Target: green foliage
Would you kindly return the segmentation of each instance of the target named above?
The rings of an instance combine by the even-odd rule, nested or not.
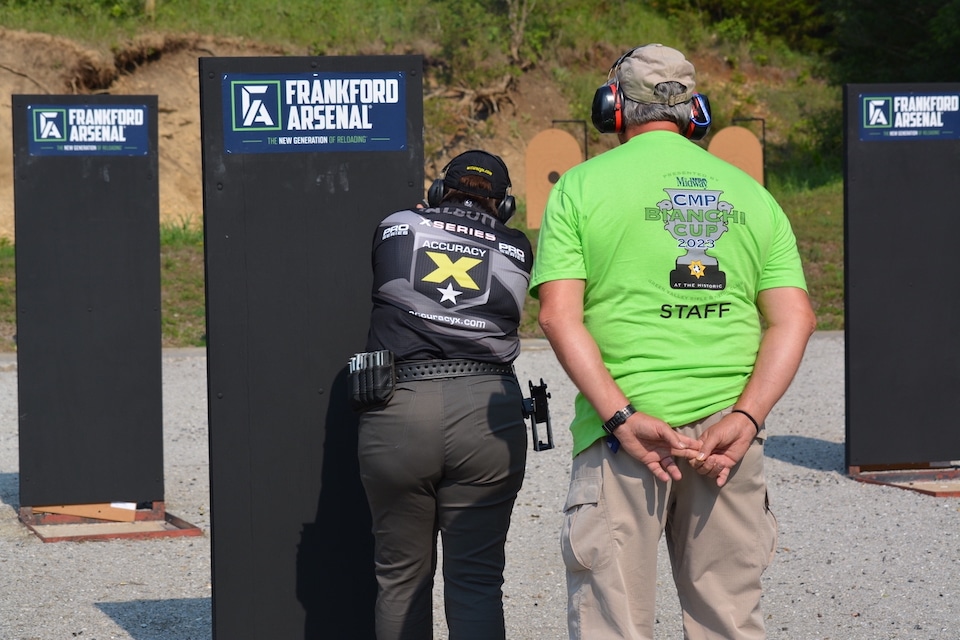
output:
[[[200,223],[189,218],[182,218],[179,223],[175,224],[169,223],[160,225],[160,240],[161,246],[174,247],[193,246],[197,246],[202,248],[204,239],[202,227]]]
[[[13,244],[6,238],[0,238],[0,351],[10,352],[15,350],[14,336],[16,332],[15,277],[15,252]]]
[[[603,61],[608,67],[623,52],[638,45],[655,42],[681,47],[686,40],[673,29],[668,19],[654,11],[645,3],[622,0],[600,0],[593,2],[586,0],[558,0],[555,7],[543,10],[554,15],[555,49],[573,49],[592,58],[591,52],[608,50]]]
[[[201,346],[205,345],[205,304],[204,245],[202,228],[188,220],[183,220],[178,224],[162,224],[160,228],[161,277],[161,322],[162,344],[166,347]]]
[[[143,8],[143,0],[3,0],[0,4],[0,8],[15,10],[20,9],[38,13],[51,10],[58,12],[61,16],[65,15],[86,18],[104,17],[119,20],[136,17],[142,14]]]
[[[437,35],[440,57],[444,62],[441,73],[441,81],[445,84],[454,84],[470,87],[481,87],[509,72],[509,63],[507,48],[510,37],[504,14],[495,12],[500,3],[490,0],[477,0],[467,3],[451,3],[441,1],[432,4],[437,18],[442,27]],[[475,28],[483,23],[484,29]]]
[[[830,0],[834,20],[837,25],[830,39],[834,80],[838,83],[951,82],[960,81],[960,66],[956,63],[960,55],[960,0],[888,0],[880,10],[875,3],[864,0]]]
[[[411,0],[405,3],[402,11],[392,0],[355,0],[351,2],[288,2],[288,11],[297,13],[290,20],[299,26],[289,26],[288,40],[308,43],[312,52],[319,55],[384,52],[390,52],[414,33],[428,40],[435,36],[438,23],[436,13],[429,0]]]
[[[771,185],[771,191],[777,199],[790,219],[797,241],[812,303],[818,319],[818,330],[840,330],[844,328],[843,213],[843,180],[836,179],[813,189],[780,188],[776,185]]]
[[[10,28],[44,32],[76,38],[82,42],[93,43],[108,42],[128,36],[134,30],[138,20],[147,21],[142,12],[142,2],[138,0],[0,0],[0,25]]]
[[[561,27],[556,18],[551,12],[533,12],[527,20],[520,49],[521,57],[525,60],[539,61],[545,58],[558,31]]]
[[[738,42],[751,39],[753,34],[760,33],[769,35],[776,34],[793,48],[806,51],[819,51],[823,37],[830,32],[830,22],[821,2],[811,2],[807,0],[698,0],[694,3],[687,0],[652,0],[650,5],[672,18],[682,27],[697,29],[703,24],[719,38],[728,42]]]
[[[734,43],[738,43],[751,40],[752,30],[745,20],[739,16],[734,17],[721,20],[714,25],[714,29],[718,38],[723,42]]]
[[[835,181],[840,177],[842,170],[843,128],[840,92],[838,88],[819,85],[805,85],[801,79],[797,81],[798,86],[781,88],[776,91],[765,90],[760,97],[778,117],[777,131],[765,148],[768,181],[775,181],[782,186],[797,190],[819,187]]]

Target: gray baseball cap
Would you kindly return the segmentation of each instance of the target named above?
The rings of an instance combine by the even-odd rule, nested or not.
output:
[[[616,71],[620,87],[626,97],[637,102],[675,105],[689,101],[695,93],[696,84],[694,67],[681,52],[661,44],[648,44],[632,50],[620,63]],[[656,95],[653,90],[658,83],[674,81],[686,86],[686,92],[665,99]]]

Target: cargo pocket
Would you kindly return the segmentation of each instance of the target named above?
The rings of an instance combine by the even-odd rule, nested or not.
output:
[[[769,552],[766,559],[766,563],[763,566],[764,570],[771,564],[774,558],[778,541],[778,522],[775,515],[770,508],[770,504],[769,493],[766,493],[764,503],[765,511],[764,516],[767,527],[766,533],[768,537],[767,541]]]
[[[575,572],[596,570],[609,562],[612,556],[611,549],[611,538],[607,516],[600,500],[602,481],[598,475],[594,477],[580,477],[572,481],[564,508],[564,519],[561,535],[561,550],[564,563],[569,571]]]

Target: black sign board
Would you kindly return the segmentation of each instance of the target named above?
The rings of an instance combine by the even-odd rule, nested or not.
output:
[[[960,234],[960,217],[953,199],[960,170],[960,84],[919,84],[847,85],[844,97],[845,133],[845,241],[846,463],[848,467],[901,467],[960,460],[960,431],[954,427],[960,381],[960,342],[953,321],[960,306],[960,282],[953,277],[957,264],[951,240]]]
[[[373,609],[376,591],[369,512],[360,482],[357,460],[357,417],[346,402],[345,371],[349,356],[364,349],[370,305],[371,274],[370,249],[377,223],[389,213],[423,199],[423,148],[422,59],[418,56],[205,58],[200,60],[207,309],[209,414],[211,464],[214,634],[218,640],[277,638],[373,638]]]
[[[85,96],[13,95],[20,487],[20,506],[72,505],[112,502],[163,502],[163,473],[160,303],[159,207],[156,96]]]

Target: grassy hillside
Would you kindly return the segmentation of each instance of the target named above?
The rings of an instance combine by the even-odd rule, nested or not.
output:
[[[792,51],[777,40],[722,24],[682,22],[656,13],[644,3],[586,0],[553,0],[514,0],[454,4],[430,0],[416,0],[400,5],[388,0],[344,0],[336,4],[302,0],[9,0],[0,4],[0,26],[61,36],[108,54],[119,51],[129,40],[151,33],[203,33],[268,44],[295,55],[419,53],[425,57],[425,152],[428,174],[452,151],[470,143],[495,149],[523,146],[538,109],[588,122],[591,98],[611,62],[623,51],[640,43],[660,41],[684,50],[698,65],[698,89],[711,97],[715,130],[736,122],[764,137],[767,184],[793,221],[821,329],[843,329],[842,186],[840,171],[840,93],[819,78],[819,60]],[[164,224],[162,231],[162,322],[164,346],[203,345],[203,238],[196,226]],[[14,350],[13,246],[0,242],[0,350]],[[588,146],[591,157],[614,144],[611,136],[601,136],[589,128]],[[551,84],[550,101],[537,105],[535,96],[521,96],[523,86],[540,86]],[[525,336],[537,336],[535,303],[529,302],[523,328]],[[523,229],[526,205],[520,192],[516,224]]]

